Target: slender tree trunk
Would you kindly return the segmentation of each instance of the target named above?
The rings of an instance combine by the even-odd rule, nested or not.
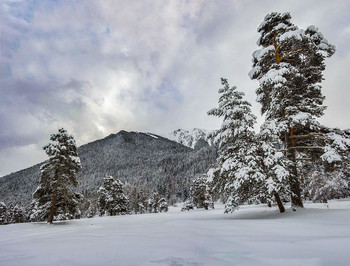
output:
[[[53,194],[52,204],[50,213],[48,221],[48,223],[52,224],[54,215],[56,201],[57,195],[57,188],[55,188]]]
[[[282,203],[278,194],[279,193],[274,193],[274,196],[279,208],[280,213],[286,212],[285,211],[285,209]]]
[[[291,198],[292,206],[298,207],[302,207],[303,209],[303,203],[301,197],[300,183],[299,183],[298,179],[298,175],[296,159],[296,154],[293,136],[293,128],[292,130],[291,128],[289,136],[292,137],[287,141],[289,150],[288,153],[290,158],[293,162],[293,169],[292,167],[293,175],[290,179],[291,190],[292,192]]]
[[[294,171],[294,175],[291,180],[291,188],[292,194],[291,196],[292,206],[298,207],[302,207],[303,209],[303,203],[301,198],[300,183],[299,183],[297,175],[296,170]],[[297,167],[293,167],[294,169]]]

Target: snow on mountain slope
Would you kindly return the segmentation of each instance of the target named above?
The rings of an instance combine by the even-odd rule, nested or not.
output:
[[[163,265],[348,265],[350,258],[348,249],[350,241],[350,200],[344,200],[321,204],[305,203],[306,208],[294,212],[290,209],[280,215],[276,206],[269,209],[266,205],[244,206],[233,214],[223,214],[223,205],[217,204],[214,210],[195,210],[188,212],[180,212],[180,207],[171,209],[166,213],[116,216],[58,222],[51,225],[44,223],[15,224],[0,226],[0,265]]]
[[[189,147],[193,149],[198,141],[202,139],[203,140],[204,140],[210,144],[211,143],[207,136],[208,136],[209,131],[202,129],[195,128],[190,130],[179,129],[175,130],[168,135],[168,138],[177,142],[185,146]]]
[[[83,193],[85,197],[91,197],[102,183],[102,178],[107,175],[111,175],[129,184],[153,188],[157,188],[160,194],[170,193],[174,195],[185,195],[189,189],[191,180],[197,175],[205,174],[208,169],[216,160],[216,150],[208,146],[200,151],[193,150],[180,144],[152,133],[132,132],[120,131],[119,133],[110,135],[103,139],[97,140],[79,147],[78,151],[82,166],[82,170],[79,172],[77,177],[79,182],[78,191]],[[40,164],[11,174],[0,179],[0,201],[4,201],[6,205],[17,203],[21,205],[29,205],[32,199],[32,194],[38,186],[40,175]]]

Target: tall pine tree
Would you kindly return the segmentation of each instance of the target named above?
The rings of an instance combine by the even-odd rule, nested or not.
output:
[[[283,149],[290,163],[290,185],[292,192],[292,205],[303,207],[300,188],[300,176],[297,169],[299,156],[308,153],[321,152],[322,148],[314,143],[321,125],[314,119],[323,115],[326,108],[323,104],[324,98],[322,94],[320,84],[323,78],[322,72],[325,68],[325,58],[333,55],[335,49],[314,26],[310,26],[304,31],[291,23],[291,17],[289,13],[279,13],[275,12],[267,15],[257,30],[261,35],[257,43],[261,48],[253,53],[253,67],[249,74],[251,79],[257,79],[260,85],[256,92],[258,101],[262,106],[261,111],[265,116],[265,122],[262,127],[271,129],[272,136],[278,139],[284,145]]]
[[[220,129],[213,132],[210,136],[219,147],[219,157],[217,163],[217,173],[214,177],[214,185],[221,194],[225,194],[227,198],[225,208],[225,212],[233,212],[241,203],[256,203],[273,201],[273,197],[285,189],[283,185],[288,174],[284,165],[280,162],[278,154],[271,144],[258,139],[253,130],[254,125],[256,121],[256,117],[252,114],[249,102],[243,100],[244,93],[236,90],[236,87],[230,87],[227,79],[220,79],[224,87],[219,90],[220,95],[219,100],[219,107],[209,111],[208,114],[222,117],[223,121]]]
[[[76,177],[77,174],[81,168],[80,160],[78,156],[76,143],[72,135],[68,134],[66,130],[62,128],[57,133],[51,135],[49,144],[43,147],[50,159],[44,163],[41,167],[40,184],[33,195],[31,220],[35,221],[39,221],[47,219],[49,223],[52,223],[54,219],[59,220],[71,219],[80,213],[78,206],[79,201],[84,197],[81,194],[74,192],[73,188],[77,186],[78,184]]]

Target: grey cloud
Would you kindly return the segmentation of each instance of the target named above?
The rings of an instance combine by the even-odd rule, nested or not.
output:
[[[24,145],[40,142],[40,140],[47,136],[48,132],[48,126],[63,118],[68,119],[74,119],[74,112],[80,113],[84,107],[84,103],[81,101],[80,94],[83,86],[75,80],[64,86],[59,86],[47,83],[42,83],[25,80],[0,80],[0,87],[2,88],[0,92],[0,137],[0,149],[13,146]]]

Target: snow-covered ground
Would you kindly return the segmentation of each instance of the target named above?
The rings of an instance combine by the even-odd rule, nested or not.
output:
[[[17,224],[0,226],[0,265],[168,265],[350,265],[350,200],[342,201],[332,201],[328,204],[306,204],[306,209],[299,209],[295,212],[289,209],[286,213],[280,214],[276,207],[269,208],[265,206],[244,206],[234,214],[223,214],[223,205],[217,205],[215,210],[196,210],[188,212],[180,212],[180,208],[170,208],[168,213],[121,216],[76,220],[56,223],[52,225],[40,223]]]

